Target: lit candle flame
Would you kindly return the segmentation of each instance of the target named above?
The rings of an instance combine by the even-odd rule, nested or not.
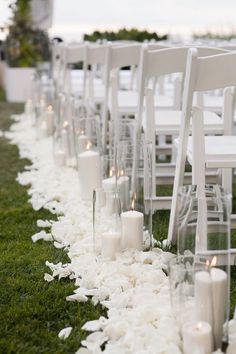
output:
[[[134,207],[136,199],[136,192],[135,194],[134,192],[133,197],[131,204],[131,210],[134,210]]]
[[[217,258],[215,255],[212,260],[210,265],[211,267],[215,267],[217,263]]]
[[[52,112],[53,110],[53,109],[52,105],[49,105],[47,109],[49,111],[47,112]]]
[[[196,326],[196,330],[200,331],[199,330],[202,328],[202,323],[200,321]]]
[[[215,267],[217,263],[217,258],[218,257],[214,256],[211,262],[208,260],[206,260],[206,267],[207,271],[210,267]]]
[[[120,172],[120,176],[123,176],[124,175],[124,171],[122,169]]]
[[[115,167],[111,167],[110,171],[109,172],[109,177],[113,177],[115,169],[113,168]]]
[[[134,210],[134,206],[135,200],[133,199],[131,203],[131,210]]]
[[[86,146],[86,150],[88,150],[92,147],[92,143],[89,141]]]
[[[84,131],[82,129],[80,133],[82,135],[84,135]]]
[[[63,124],[63,128],[67,128],[69,125],[68,121],[65,121]]]

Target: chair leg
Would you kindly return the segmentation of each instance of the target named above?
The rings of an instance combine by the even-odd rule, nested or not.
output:
[[[222,185],[223,187],[227,192],[232,194],[232,190],[233,176],[233,169],[231,168],[226,168],[222,170]]]

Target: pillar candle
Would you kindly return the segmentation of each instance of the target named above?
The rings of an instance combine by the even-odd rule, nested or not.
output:
[[[102,180],[102,186],[104,190],[105,194],[106,203],[105,204],[105,210],[106,214],[110,216],[111,215],[115,213],[118,209],[117,208],[117,198],[121,198],[121,200],[123,200],[124,192],[124,187],[123,181],[119,180],[117,180],[117,192],[118,194],[116,196],[116,180],[115,176]]]
[[[62,150],[57,150],[59,151],[55,151],[54,156],[54,160],[55,164],[57,167],[61,167],[65,166],[66,160],[66,156],[64,151]]]
[[[54,114],[55,114],[53,109],[52,106],[48,106],[48,107],[45,113],[45,121],[47,122],[48,134],[48,135],[52,135],[53,134],[54,126]]]
[[[86,150],[86,147],[89,141],[88,137],[85,135],[81,134],[80,136],[79,134],[78,141],[78,152],[81,153]]]
[[[81,195],[83,200],[92,200],[93,192],[93,190],[101,187],[101,175],[100,168],[101,170],[100,161],[100,157],[98,152],[92,151],[84,151],[78,155],[79,170],[79,174],[81,189]]]
[[[211,268],[210,272],[204,271],[197,272],[195,278],[195,290],[196,312],[197,318],[208,322],[211,324],[214,338],[215,350],[221,347],[223,328],[227,303],[227,276],[226,272],[221,269],[217,268]]]
[[[124,175],[123,175],[121,176],[120,176],[118,181],[120,185],[121,194],[122,206],[124,210],[127,210],[129,207],[130,200],[129,191],[129,177]]]
[[[121,236],[119,232],[112,231],[108,231],[110,232],[103,233],[101,237],[101,253],[104,258],[110,258],[111,260],[115,260],[116,256],[116,252],[117,254],[120,250],[120,248]]]
[[[122,245],[123,249],[130,248],[134,248],[138,250],[142,250],[143,244],[143,224],[144,220],[143,213],[133,210],[132,210],[125,212],[121,213],[122,236]]]
[[[42,139],[47,137],[48,135],[47,123],[44,121],[42,121],[39,126],[38,129],[38,135],[39,139]]]
[[[194,321],[196,322],[189,322],[183,325],[182,331],[183,343],[183,353],[186,354],[191,354],[195,353],[204,354],[211,354],[212,352],[212,329],[209,323],[205,322],[198,322]]]
[[[26,114],[27,118],[31,118],[34,112],[32,100],[31,101],[30,99],[26,101],[24,108],[25,116]]]

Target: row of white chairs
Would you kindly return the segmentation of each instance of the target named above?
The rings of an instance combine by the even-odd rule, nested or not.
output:
[[[73,92],[71,76],[69,65],[83,61],[83,69],[78,77],[82,84],[77,93],[84,104],[101,105],[101,113],[103,151],[107,150],[109,115],[114,127],[114,133],[112,137],[114,145],[119,141],[119,126],[124,116],[133,116],[135,125],[135,139],[144,131],[147,139],[152,141],[155,151],[174,150],[173,145],[167,146],[164,139],[161,146],[156,146],[158,135],[160,143],[161,138],[166,136],[179,137],[176,144],[178,151],[176,162],[174,158],[170,164],[156,164],[156,153],[153,154],[152,168],[153,172],[152,201],[153,211],[159,209],[171,209],[168,239],[172,242],[176,242],[176,228],[177,194],[178,189],[183,183],[186,157],[193,167],[192,183],[200,185],[205,183],[206,168],[222,169],[223,185],[228,191],[232,191],[232,170],[236,165],[236,138],[233,134],[234,94],[236,71],[233,64],[236,57],[235,53],[228,50],[230,48],[216,48],[200,47],[193,50],[188,47],[169,48],[162,46],[142,46],[138,44],[123,44],[89,45],[85,43],[71,46],[56,46],[53,52],[53,58],[54,76],[60,89],[65,88],[69,93]],[[172,198],[156,197],[156,177],[163,172],[166,176],[171,173],[174,178],[174,186]],[[210,110],[203,109],[202,93],[212,90],[220,90],[224,88],[223,105],[220,116],[218,107],[212,106]],[[130,82],[126,90],[119,90],[119,75],[120,69],[128,66],[132,68],[129,78]],[[166,75],[176,78],[172,91],[174,99],[167,94],[163,96],[162,78]],[[194,104],[194,95],[198,104],[198,108],[193,108]],[[159,81],[159,95],[154,94],[158,85]],[[136,72],[136,89],[133,90]],[[98,69],[101,77],[97,78]]]

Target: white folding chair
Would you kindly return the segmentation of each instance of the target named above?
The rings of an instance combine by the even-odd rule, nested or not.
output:
[[[231,87],[236,87],[236,69],[235,65],[236,59],[236,53],[230,53],[215,55],[207,57],[199,57],[197,49],[193,48],[189,50],[184,87],[183,106],[177,160],[172,201],[168,236],[168,240],[173,243],[176,243],[177,221],[177,196],[179,187],[183,185],[183,180],[186,158],[188,157],[193,166],[193,182],[200,186],[205,184],[205,167],[223,168],[225,175],[225,185],[227,189],[232,181],[231,169],[236,167],[236,136],[231,136],[234,105],[234,93]],[[194,92],[200,92],[208,90],[222,89],[227,88],[225,91],[225,115],[227,115],[228,124],[225,133],[229,135],[217,136],[204,136],[204,127],[201,108],[193,109],[193,98]],[[189,139],[191,116],[193,121],[193,137]],[[233,263],[236,250],[231,250]]]
[[[98,66],[101,72],[105,65],[106,54],[106,50],[107,44],[102,44],[100,45],[96,44],[86,43],[86,49],[84,67],[84,76],[85,84],[84,82],[85,96],[85,100],[89,101],[91,105],[102,104],[104,99],[105,93],[105,86],[103,82],[102,77],[97,77],[97,72]]]
[[[121,68],[129,66],[134,66],[138,65],[140,61],[141,44],[134,44],[122,46],[113,46],[112,44],[108,44],[106,52],[106,60],[105,71],[106,69],[105,78],[105,96],[103,105],[102,118],[102,138],[103,150],[106,151],[107,145],[108,120],[109,110],[109,97],[110,91],[111,93],[111,99],[112,103],[110,109],[111,118],[114,122],[118,119],[114,117],[118,114],[117,94],[118,82],[118,73]],[[111,81],[112,71],[113,73],[113,86],[112,93],[111,90]]]
[[[178,48],[172,48],[154,51],[143,50],[140,68],[141,72],[140,79],[139,96],[139,100],[136,129],[137,135],[140,135],[142,127],[146,133],[146,139],[152,142],[153,146],[156,146],[156,135],[165,135],[178,136],[181,122],[181,110],[160,110],[155,106],[153,89],[149,87],[150,80],[156,77],[178,73],[185,75],[188,47]],[[163,176],[163,180],[169,179],[174,177],[175,163],[174,159],[169,165],[165,163],[156,165],[156,155],[154,152],[153,157],[153,185],[152,190],[153,204],[153,209],[170,209],[171,203],[171,197],[156,197],[156,175]],[[204,112],[204,119],[206,126],[206,131],[215,134],[223,134],[224,130],[224,123],[221,117],[211,112]],[[225,53],[221,49],[211,48],[198,48],[202,55],[207,55],[219,53]],[[170,153],[171,145],[166,145],[158,146],[159,151]],[[175,99],[181,102],[181,98],[182,91],[180,85],[177,91],[179,97]],[[145,94],[146,92],[146,121],[143,117]]]
[[[84,42],[79,44],[73,44],[64,46],[62,57],[61,69],[62,73],[60,87],[61,92],[65,92],[69,94],[74,93],[83,100],[85,91],[85,81],[83,75],[83,70],[71,70],[71,65],[74,64],[84,63],[86,54],[86,47]]]

